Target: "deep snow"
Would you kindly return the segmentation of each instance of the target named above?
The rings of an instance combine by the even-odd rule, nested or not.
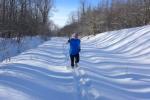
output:
[[[5,38],[7,39],[0,38],[0,62],[4,60],[7,61],[9,61],[11,57],[15,56],[21,53],[22,52],[27,51],[25,50],[36,48],[36,47],[44,42],[44,39],[40,38],[42,37],[36,36],[34,37],[26,37],[22,38],[20,42],[18,43],[16,38],[11,39],[9,38]]]
[[[72,70],[68,67],[69,65],[68,45],[64,45],[67,40],[66,38],[59,38],[55,37],[34,49],[21,53],[20,55],[12,58],[10,62],[3,61],[0,65],[0,100],[19,100],[38,100],[150,100],[150,62],[150,25],[141,27],[133,28],[116,31],[102,33],[95,36],[90,36],[90,39],[87,37],[82,38],[82,46],[80,66],[78,69]]]

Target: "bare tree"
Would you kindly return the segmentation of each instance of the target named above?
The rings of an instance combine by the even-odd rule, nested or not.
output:
[[[0,30],[1,34],[0,35],[3,36],[5,35],[5,37],[20,37],[24,36],[29,35],[31,36],[40,34],[44,33],[49,32],[49,15],[51,14],[52,10],[51,10],[53,6],[53,0],[0,0]],[[42,32],[41,30],[42,28]]]
[[[73,32],[75,30],[79,32],[84,35],[89,35],[94,34],[101,32],[108,31],[125,28],[134,27],[150,24],[150,0],[101,0],[98,4],[98,5],[94,7],[89,5],[88,4],[86,0],[80,0],[80,6],[79,10],[76,13],[78,16],[77,22],[76,22],[72,20],[72,23],[66,26],[63,30],[65,29],[66,31],[69,30],[74,30],[69,32]],[[72,27],[73,25],[77,25],[76,26]],[[72,18],[73,19],[74,15]]]

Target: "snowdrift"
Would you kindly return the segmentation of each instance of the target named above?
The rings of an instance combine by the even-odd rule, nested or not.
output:
[[[19,100],[38,100],[149,100],[150,98],[150,60],[150,25],[141,27],[133,28],[116,31],[102,33],[95,36],[91,36],[89,39],[86,37],[82,38],[82,46],[80,66],[78,69],[72,70],[68,67],[69,65],[68,45],[64,45],[67,40],[66,38],[59,38],[55,37],[34,49],[21,53],[20,55],[12,58],[10,62],[4,62],[0,64],[0,100]]]
[[[18,43],[16,38],[0,38],[0,62],[4,60],[6,61],[7,60],[9,61],[11,57],[15,56],[21,53],[22,52],[26,51],[26,50],[35,48],[39,45],[43,43],[44,41],[41,37],[37,36],[33,37],[27,37],[29,36],[22,38],[19,43]]]

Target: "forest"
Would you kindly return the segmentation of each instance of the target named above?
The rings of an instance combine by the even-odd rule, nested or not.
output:
[[[21,37],[28,36],[33,36],[40,35],[45,36],[49,35],[51,27],[51,22],[49,19],[49,17],[52,11],[53,5],[53,1],[51,0],[0,0],[0,36],[3,37],[8,38],[12,38],[17,37],[18,41]]]
[[[92,6],[87,0],[80,0],[78,9],[70,14],[67,24],[63,27],[59,28],[51,19],[51,15],[52,16],[54,11],[53,9],[55,5],[55,0],[0,0],[0,36],[3,37],[9,38],[18,37],[18,39],[25,36],[35,36],[39,35],[43,37],[52,36],[71,36],[69,35],[75,32],[79,33],[83,36],[88,35],[94,35],[98,33],[126,28],[136,27],[149,24],[150,22],[150,0],[99,0],[99,2],[96,6]]]
[[[83,35],[83,36],[88,35],[95,35],[95,34],[107,31],[117,30],[119,29],[135,27],[146,25],[150,23],[150,0],[100,0],[100,1],[95,7],[91,6],[91,4],[86,1],[88,0],[80,0],[80,6],[77,11],[71,13],[70,18],[69,16],[68,24],[61,29],[60,28],[59,35],[69,35],[75,32],[77,32]]]

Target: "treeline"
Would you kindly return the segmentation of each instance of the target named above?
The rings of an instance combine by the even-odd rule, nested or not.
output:
[[[47,36],[50,32],[50,26],[51,24],[48,18],[51,12],[52,12],[53,2],[52,0],[0,0],[0,37],[4,37],[8,38],[17,37],[19,38],[25,36],[45,35]]]
[[[106,31],[108,31],[125,28],[135,27],[149,24],[150,22],[150,0],[100,0],[100,2],[94,7],[89,4],[88,4],[87,0],[80,0],[80,6],[79,10],[75,12],[70,16],[68,25],[67,25],[60,30],[59,34],[62,35],[68,35],[74,32],[77,32],[82,34],[83,35],[89,35],[99,33]]]

